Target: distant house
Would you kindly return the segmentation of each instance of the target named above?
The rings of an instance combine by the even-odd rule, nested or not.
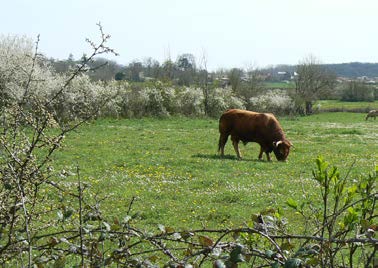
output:
[[[278,72],[277,73],[278,79],[281,81],[286,81],[291,80],[292,76],[289,72],[284,71],[280,71]]]
[[[368,84],[376,84],[376,81],[375,80],[370,78],[367,76],[359,76],[361,77],[357,77],[357,80],[363,83]]]
[[[230,81],[228,77],[223,77],[219,79],[221,87],[224,88],[228,86],[230,86]]]

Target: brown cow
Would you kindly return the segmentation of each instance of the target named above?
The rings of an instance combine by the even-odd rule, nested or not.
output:
[[[373,119],[373,116],[375,121],[376,117],[377,115],[378,117],[378,110],[373,110],[369,111],[366,117],[366,119],[367,121],[369,117],[372,117]]]
[[[273,151],[278,161],[284,161],[287,159],[292,143],[285,138],[285,135],[278,121],[273,114],[267,113],[259,113],[250,111],[235,109],[231,109],[223,113],[219,121],[219,130],[220,134],[218,150],[221,152],[221,156],[224,156],[224,148],[230,134],[236,154],[239,159],[241,156],[238,145],[240,140],[245,144],[249,142],[257,142],[260,146],[259,160],[262,160],[263,151],[266,154],[268,161],[271,161],[269,154]]]

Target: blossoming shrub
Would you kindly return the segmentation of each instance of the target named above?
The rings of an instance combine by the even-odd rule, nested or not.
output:
[[[216,88],[211,90],[210,89],[209,104],[208,115],[212,117],[217,117],[221,115],[225,110],[233,108],[241,109],[245,109],[245,106],[242,100],[234,95],[231,88]]]
[[[77,76],[54,102],[54,108],[57,118],[64,121],[76,120],[87,117],[88,113],[93,114],[114,115],[118,114],[117,108],[115,111],[113,106],[106,103],[113,99],[110,97],[116,93],[105,85],[100,82],[91,82],[89,76],[82,74],[84,75]],[[49,94],[51,98],[56,93],[56,89],[53,89]],[[102,108],[105,104],[106,109]]]
[[[57,76],[41,57],[33,57],[33,43],[29,38],[14,36],[0,36],[0,94],[1,98],[0,105],[1,109],[21,102],[25,105],[32,106],[32,101],[38,98],[44,98],[51,92],[62,85],[63,81],[61,77]]]
[[[203,115],[204,113],[204,98],[202,90],[198,88],[183,87],[178,89],[175,98],[175,102],[178,109],[182,115],[189,116],[194,116]]]
[[[241,99],[233,95],[232,89],[217,88],[209,90],[208,101],[208,111],[205,115],[205,99],[203,90],[201,88],[185,87],[174,87],[157,82],[153,85],[144,86],[136,85],[132,85],[123,82],[116,85],[107,85],[109,91],[117,92],[115,98],[112,98],[112,104],[109,108],[113,107],[114,111],[118,111],[117,116],[126,117],[137,118],[145,116],[154,116],[163,117],[176,115],[193,116],[205,116],[217,117],[225,110],[231,108],[237,108],[244,109],[245,106]],[[106,110],[101,113],[106,114]]]
[[[250,98],[247,107],[242,99],[235,95],[231,88],[208,88],[206,96],[203,88],[193,87],[175,87],[158,81],[145,84],[140,83],[130,84],[124,81],[98,82],[94,82],[85,74],[80,74],[73,79],[61,94],[57,94],[61,89],[69,76],[55,73],[42,57],[33,57],[33,43],[24,37],[0,37],[0,92],[1,98],[0,107],[25,100],[25,105],[33,106],[30,93],[33,92],[34,101],[41,101],[45,99],[54,99],[51,103],[51,111],[57,121],[63,122],[85,118],[88,112],[100,116],[138,118],[146,116],[164,117],[173,115],[218,117],[224,110],[232,108],[248,109],[263,112],[273,112],[279,114],[289,114],[294,112],[294,103],[285,90],[270,90],[259,96]],[[27,71],[33,69],[32,75]]]
[[[295,106],[294,102],[290,97],[285,90],[275,89],[277,90],[269,90],[259,96],[250,98],[249,103],[251,104],[247,108],[251,110],[262,112],[272,112],[276,114],[292,114],[295,110]]]
[[[114,101],[113,97],[116,92],[112,87],[99,82],[91,82],[89,78],[86,74],[81,74],[74,77],[66,87],[64,86],[69,78],[70,74],[57,74],[51,67],[44,58],[34,52],[33,43],[30,39],[16,36],[0,36],[0,108],[2,110],[15,104],[22,105],[30,111],[33,111],[37,102],[40,103],[48,102],[50,111],[56,121],[64,122],[79,119],[85,117],[89,114],[100,113],[100,109],[104,115],[114,115],[119,113],[118,109],[113,109],[119,105],[109,105],[102,107],[109,101]]]

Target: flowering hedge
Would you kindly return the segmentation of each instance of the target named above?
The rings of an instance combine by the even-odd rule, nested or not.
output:
[[[177,115],[190,116],[203,116],[218,117],[224,110],[232,108],[249,109],[257,111],[284,114],[292,113],[294,106],[293,102],[285,90],[270,90],[248,100],[236,95],[232,88],[211,88],[205,89],[198,87],[188,87],[172,86],[159,81],[146,84],[130,84],[126,81],[92,82],[87,74],[81,73],[73,78],[59,97],[54,98],[64,85],[65,81],[70,77],[70,73],[64,74],[56,74],[43,57],[33,57],[35,47],[30,39],[14,36],[1,36],[0,41],[0,80],[1,108],[23,101],[32,108],[32,102],[47,99],[54,99],[50,106],[56,121],[64,122],[85,118],[87,112],[94,113],[98,116],[138,118],[148,116],[164,117]],[[25,83],[27,84],[28,92],[24,91]]]

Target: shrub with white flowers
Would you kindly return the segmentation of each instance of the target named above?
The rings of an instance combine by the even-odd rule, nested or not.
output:
[[[24,105],[31,105],[33,99],[38,98],[44,98],[55,89],[60,88],[63,83],[63,79],[55,74],[41,57],[34,57],[33,44],[32,40],[25,37],[13,36],[0,36],[0,97],[1,101],[0,106],[1,109],[16,103],[24,102]]]
[[[176,103],[177,103],[182,114],[186,116],[194,116],[203,115],[204,113],[204,98],[203,94],[202,89],[198,88],[182,87],[177,90],[177,93],[175,99]]]
[[[277,90],[269,90],[259,96],[250,98],[250,105],[249,109],[261,112],[272,112],[278,114],[290,114],[294,112],[295,108],[294,101],[290,97],[285,90],[275,89]]]
[[[217,88],[210,90],[209,107],[209,113],[208,115],[212,117],[217,117],[221,115],[225,110],[233,108],[241,109],[245,109],[245,105],[241,99],[235,96],[231,88]]]

